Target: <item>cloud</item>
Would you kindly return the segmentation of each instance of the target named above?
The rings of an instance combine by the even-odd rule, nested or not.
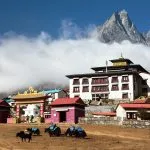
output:
[[[95,26],[93,25],[90,26],[83,31],[78,27],[74,24],[70,22],[68,23],[63,23],[61,30],[60,37],[54,40],[48,33],[42,32],[39,36],[35,37],[28,37],[23,35],[11,34],[8,33],[0,37],[0,92],[9,92],[13,90],[17,90],[24,87],[33,86],[43,83],[49,83],[54,82],[57,84],[69,84],[69,80],[64,76],[70,74],[83,73],[87,73],[92,72],[91,67],[104,66],[106,61],[107,60],[119,58],[122,52],[123,56],[132,60],[135,64],[140,64],[150,70],[149,66],[150,62],[149,55],[150,57],[150,48],[140,44],[132,44],[128,41],[125,41],[120,44],[114,43],[110,45],[99,42],[96,37]]]

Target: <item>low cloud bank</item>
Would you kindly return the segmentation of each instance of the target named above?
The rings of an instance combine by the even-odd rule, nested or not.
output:
[[[91,72],[90,67],[104,66],[107,59],[108,60],[119,58],[122,53],[125,58],[130,58],[135,64],[140,64],[146,68],[146,69],[150,69],[149,65],[150,61],[149,57],[150,55],[150,48],[140,44],[131,44],[129,41],[125,41],[120,44],[116,43],[110,44],[112,45],[102,43],[97,40],[97,38],[94,26],[90,26],[90,27],[83,31],[75,25],[69,24],[64,23],[61,29],[60,37],[56,39],[52,39],[50,35],[42,31],[39,36],[33,38],[21,35],[12,34],[8,34],[0,37],[0,92],[7,92],[30,86],[34,86],[38,85],[42,83],[48,83],[53,82],[57,84],[69,84],[69,80],[64,76],[70,74],[83,73],[87,73]],[[111,65],[111,63],[108,64]]]

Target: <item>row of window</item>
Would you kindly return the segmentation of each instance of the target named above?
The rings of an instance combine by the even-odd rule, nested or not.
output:
[[[129,90],[129,85],[127,84],[122,84],[121,90]],[[118,84],[114,85],[113,84],[111,90],[114,91],[118,91],[119,89]]]
[[[109,87],[107,86],[92,86],[92,87],[91,91],[94,92],[102,92],[109,91]],[[118,91],[119,89],[118,84],[114,85],[112,85],[111,91]],[[122,86],[121,90],[129,90],[129,85],[127,84],[122,84]],[[82,92],[89,92],[89,86],[83,86],[82,88]],[[80,87],[73,87],[73,92],[80,92]]]
[[[108,99],[109,98],[109,94],[108,93],[105,93],[101,94],[92,94],[92,100],[96,100],[99,101],[101,99]],[[122,99],[128,99],[129,98],[128,93],[122,93]],[[75,97],[79,97],[79,95],[75,95]]]
[[[92,78],[92,80],[91,84],[105,84],[109,83],[108,78],[109,77],[105,78]],[[120,81],[125,82],[129,82],[129,77],[127,76],[122,76],[122,80]],[[112,83],[118,83],[118,77],[112,77],[111,82]],[[73,81],[73,85],[77,85],[80,84],[79,79],[74,79]],[[82,84],[89,84],[89,80],[86,78],[84,79],[82,79]]]

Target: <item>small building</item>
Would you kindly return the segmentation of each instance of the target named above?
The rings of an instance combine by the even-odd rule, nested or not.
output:
[[[67,97],[65,98],[59,98],[55,100],[55,101],[51,103],[51,116],[50,121],[56,123],[64,122],[71,123],[78,123],[78,118],[80,117],[84,117],[85,115],[85,104],[82,100],[82,99],[78,97],[73,98],[69,98]]]
[[[120,118],[121,120],[128,119],[133,119],[137,120],[138,118],[140,121],[141,117],[140,119],[138,115],[140,111],[141,112],[145,112],[149,114],[150,116],[150,103],[149,98],[147,99],[142,99],[144,100],[138,99],[136,100],[132,103],[122,103],[118,104],[117,108],[116,109],[116,116]]]
[[[0,100],[0,123],[7,123],[7,118],[9,117],[10,113],[10,106],[6,101],[2,100]]]

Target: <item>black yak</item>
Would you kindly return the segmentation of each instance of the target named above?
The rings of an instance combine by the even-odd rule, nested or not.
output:
[[[32,139],[32,133],[24,131],[19,131],[21,132],[16,133],[16,137],[20,137],[23,143],[24,140],[25,142],[27,138],[29,143]]]
[[[51,136],[53,135],[56,136],[60,136],[61,135],[61,131],[60,127],[56,126],[56,124],[52,124],[52,126],[51,124],[49,128],[45,128],[45,132],[48,132],[50,137]]]
[[[85,131],[80,127],[79,127],[72,126],[68,128],[65,133],[66,136],[72,136],[85,138],[87,135]]]

